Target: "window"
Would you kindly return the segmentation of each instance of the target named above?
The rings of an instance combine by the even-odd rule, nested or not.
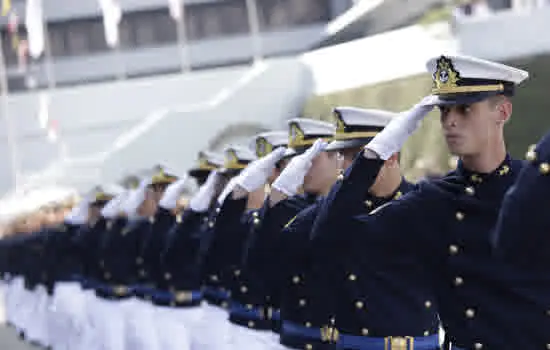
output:
[[[89,44],[90,52],[101,52],[105,51],[109,48],[106,43],[105,36],[104,28],[102,19],[95,19],[90,21],[88,26],[89,32]]]
[[[85,54],[90,52],[89,37],[89,26],[87,22],[76,22],[76,21],[68,25],[66,29],[67,49],[69,55],[80,55]]]
[[[64,27],[57,25],[48,25],[49,40],[50,46],[51,55],[54,57],[59,57],[68,55],[65,40],[65,34]]]

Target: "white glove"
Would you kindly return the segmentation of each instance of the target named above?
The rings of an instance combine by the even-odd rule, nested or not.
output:
[[[237,184],[238,176],[229,180],[229,181],[224,188],[220,195],[218,196],[217,201],[219,205],[222,205],[228,195],[232,192],[234,188]]]
[[[407,111],[401,113],[396,117],[364,147],[367,149],[373,151],[383,160],[387,160],[393,154],[400,151],[404,143],[409,137],[420,125],[424,117],[432,111],[438,98],[437,96],[431,95],[425,97],[417,104]]]
[[[193,211],[198,212],[205,212],[208,208],[216,189],[216,185],[219,179],[219,174],[216,170],[210,171],[210,173],[205,183],[200,187],[198,192],[193,197],[189,202],[189,206]]]
[[[266,182],[277,162],[282,159],[286,151],[286,147],[279,147],[267,155],[251,163],[237,176],[236,184],[243,188],[248,192],[253,192],[263,186]]]
[[[146,191],[151,182],[151,178],[146,178],[140,182],[140,184],[138,188],[130,192],[130,193],[123,205],[123,211],[125,211],[129,218],[133,218],[138,216],[137,211],[139,207],[145,199]]]
[[[170,210],[176,208],[178,199],[181,195],[184,188],[185,183],[187,182],[188,177],[186,174],[184,177],[173,183],[168,186],[159,202],[159,206],[165,209]]]
[[[129,191],[125,190],[120,193],[112,199],[102,208],[101,213],[102,216],[107,219],[112,219],[116,217],[121,210],[121,205],[123,204],[129,193]]]
[[[288,196],[292,196],[296,194],[299,187],[303,184],[305,176],[311,167],[313,159],[322,152],[326,148],[328,143],[319,138],[306,152],[299,156],[294,157],[274,182],[272,187]]]
[[[86,223],[88,216],[89,198],[83,198],[78,205],[74,206],[70,212],[66,215],[64,221],[70,224],[75,225],[80,225]]]

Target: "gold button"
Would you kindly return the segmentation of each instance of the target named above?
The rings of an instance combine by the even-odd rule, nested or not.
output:
[[[549,349],[550,350],[550,344],[546,344],[546,349]]]
[[[211,275],[210,278],[210,280],[214,282],[218,281],[218,279],[217,275]]]
[[[234,275],[236,276],[240,276],[241,272],[241,271],[237,269],[237,270],[234,271]]]
[[[429,336],[430,332],[429,334],[429,331],[426,331],[422,334],[425,336]]]
[[[258,218],[254,218],[254,219],[253,221],[254,225],[258,225],[260,223],[260,219]]]
[[[475,193],[475,191],[473,187],[469,186],[465,188],[465,193],[468,195],[473,196]]]
[[[479,350],[483,348],[483,345],[480,343],[475,343],[474,346],[475,349]]]
[[[221,303],[221,307],[225,309],[229,308],[228,307],[228,302],[224,301]]]
[[[361,331],[361,333],[363,336],[367,336],[369,334],[369,330],[365,328],[364,327]]]
[[[310,344],[306,344],[305,346],[305,350],[312,350],[313,348],[314,347]]]
[[[203,217],[203,222],[205,223],[209,220],[207,216]]]
[[[164,278],[165,276],[165,280],[170,280],[172,276],[171,275],[171,274],[167,272],[166,274],[165,272]]]
[[[526,158],[527,160],[532,162],[536,160],[537,159],[537,155],[535,151],[533,150],[529,150],[526,154]]]
[[[427,308],[431,308],[432,304],[431,301],[430,302],[429,300],[425,302],[425,307]]]
[[[253,217],[258,217],[259,215],[260,214],[256,211],[255,211],[252,213]]]
[[[253,321],[249,321],[248,323],[248,327],[250,328],[254,328],[255,324]]]
[[[211,220],[208,224],[209,227],[212,228],[214,227],[214,222],[212,221]]]
[[[309,322],[305,322],[305,326],[309,328],[313,325]]]
[[[475,316],[475,311],[473,309],[469,308],[470,309],[466,309],[465,314],[467,318],[474,318]]]
[[[370,200],[366,200],[365,203],[367,207],[371,208],[373,206],[373,202]]]
[[[136,260],[136,263],[139,265],[143,264],[143,262],[144,262],[142,257],[138,257]]]
[[[364,303],[360,301],[357,301],[355,304],[356,308],[358,309],[362,309],[364,305]]]
[[[453,255],[457,254],[459,249],[457,245],[450,245],[449,248],[449,252],[452,256]]]
[[[242,293],[246,293],[247,291],[247,287],[245,286],[241,286],[240,290]]]
[[[249,304],[246,304],[246,308],[250,310],[251,309],[253,308],[253,305]]]
[[[146,271],[142,269],[139,271],[139,275],[142,277],[145,277],[146,275]]]
[[[176,217],[176,223],[180,224],[182,221],[182,216],[181,214],[177,214]]]
[[[546,163],[542,163],[539,165],[539,169],[540,173],[544,174],[545,175],[549,173],[550,171],[550,164]]]
[[[464,215],[463,213],[459,211],[458,213],[457,211],[455,215],[457,220],[460,221],[464,219]]]
[[[462,277],[457,276],[456,278],[455,276],[454,283],[457,287],[458,286],[462,285],[464,282]]]
[[[150,218],[149,216],[149,221],[151,224],[155,223],[155,219],[152,215]]]
[[[300,281],[300,277],[298,276],[294,276],[292,279],[292,280],[294,284],[298,284]]]
[[[476,183],[481,183],[483,181],[481,177],[477,174],[474,174],[470,176],[471,181],[472,181]]]
[[[215,211],[216,213],[220,213],[221,209],[220,207],[216,208]]]
[[[550,310],[547,310],[546,312],[547,316],[550,316]]]
[[[352,274],[351,273],[348,277],[349,280],[352,281],[356,281],[357,277],[356,275]]]
[[[105,272],[104,274],[104,278],[106,279],[110,279],[111,278],[111,274],[109,272]]]
[[[306,300],[304,299],[300,299],[299,301],[299,305],[301,306],[305,306],[306,304]]]
[[[337,178],[340,182],[341,181],[344,179],[344,175],[343,174],[339,174]]]

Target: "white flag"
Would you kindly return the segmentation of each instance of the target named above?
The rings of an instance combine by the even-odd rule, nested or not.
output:
[[[119,42],[119,27],[118,27],[122,17],[122,11],[117,1],[118,0],[99,0],[100,7],[102,11],[103,15],[103,20],[105,32],[105,36],[107,44],[112,48],[118,46]]]
[[[28,38],[29,52],[32,57],[36,59],[41,56],[44,50],[45,43],[44,24],[43,17],[42,0],[26,0],[26,11],[25,22]]]
[[[176,21],[181,19],[182,17],[182,0],[168,0],[169,4],[169,9],[171,17]]]
[[[43,129],[47,127],[49,120],[49,97],[46,93],[42,93],[39,97],[39,103],[38,120],[41,128]]]

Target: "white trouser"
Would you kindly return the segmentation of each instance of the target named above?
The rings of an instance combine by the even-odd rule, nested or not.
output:
[[[98,302],[94,290],[88,289],[82,289],[82,292],[84,308],[83,318],[75,323],[75,327],[79,327],[78,337],[73,338],[77,343],[72,345],[71,350],[100,350],[104,347],[101,343],[101,338],[97,335],[100,331],[96,329],[94,322],[98,322],[94,317],[94,310]]]
[[[204,311],[204,316],[197,328],[197,335],[193,334],[193,344],[198,344],[194,349],[217,350],[232,349],[231,341],[231,337],[230,324],[228,320],[228,314],[226,310],[220,307],[211,305],[207,303],[203,303],[202,308]]]
[[[158,306],[154,306],[158,321],[157,326],[157,331],[162,349],[169,350],[185,350],[206,349],[199,346],[197,340],[203,336],[199,327],[202,323],[204,318],[204,310],[200,306],[185,308],[177,308]]]
[[[28,297],[29,291],[26,290],[24,286],[25,281],[23,277],[16,277],[10,284],[9,292],[7,295],[7,305],[8,319],[14,326],[18,331],[23,331],[24,327],[24,322],[27,315],[30,311],[30,306],[28,303]]]
[[[231,343],[233,350],[246,349],[268,349],[278,343],[278,339],[276,338],[271,330],[257,330],[230,323],[229,327],[231,334]]]
[[[93,329],[95,341],[93,348],[97,350],[125,350],[125,323],[123,309],[125,305],[131,303],[130,299],[114,300],[108,300],[97,297],[93,299],[93,305],[86,310],[92,318],[90,319]]]
[[[126,350],[161,350],[157,335],[155,313],[153,306],[145,301],[135,297],[132,297],[122,304],[122,310],[125,322],[125,346]]]
[[[76,344],[78,344],[86,322],[86,298],[78,282],[58,282],[55,286],[53,295],[48,315],[48,329],[50,337],[50,344],[56,350],[73,350]]]
[[[32,307],[26,322],[26,335],[28,340],[32,341],[44,346],[49,346],[48,327],[48,312],[50,305],[50,298],[44,285],[38,285],[33,292],[29,293]]]

